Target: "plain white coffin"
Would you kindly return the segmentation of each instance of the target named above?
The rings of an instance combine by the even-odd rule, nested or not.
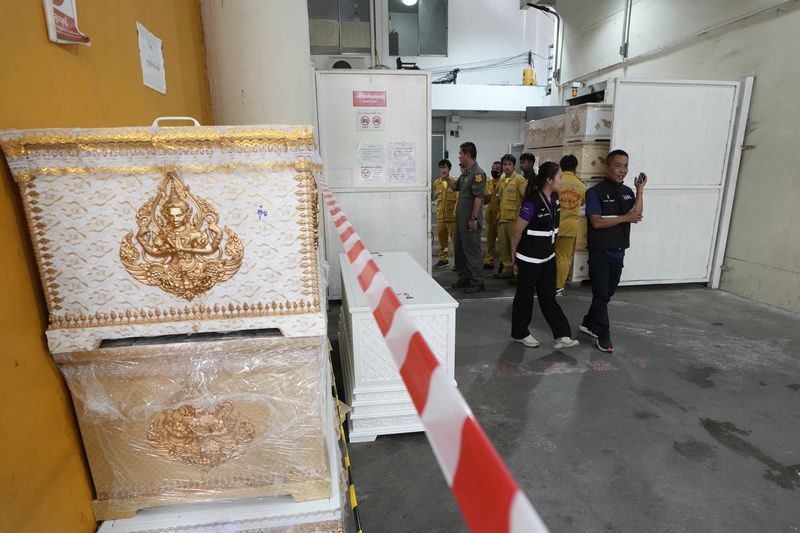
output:
[[[613,125],[613,106],[608,104],[589,103],[567,108],[566,115],[566,131],[565,142],[580,141],[605,140],[610,139]]]
[[[339,344],[344,376],[345,401],[353,408],[349,416],[350,442],[372,441],[379,435],[424,431],[423,427],[372,314],[353,270],[345,254],[340,254],[340,261],[342,276],[342,305],[339,330]],[[455,316],[458,303],[405,252],[389,252],[372,256],[398,297],[411,314],[432,350],[452,379],[454,375],[455,343]]]

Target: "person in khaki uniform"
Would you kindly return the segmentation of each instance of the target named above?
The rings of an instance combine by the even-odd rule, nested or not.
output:
[[[565,285],[574,254],[578,229],[578,221],[580,213],[580,209],[585,203],[586,186],[576,175],[575,171],[578,165],[578,159],[573,155],[566,155],[561,159],[559,164],[563,174],[563,184],[559,192],[559,196],[561,207],[561,215],[559,231],[556,237],[555,247],[556,265],[556,295],[563,294]]]
[[[523,176],[515,172],[516,158],[510,154],[505,154],[501,160],[504,174],[500,181],[497,193],[500,197],[498,216],[498,235],[500,243],[502,262],[502,271],[497,277],[502,279],[514,277],[513,260],[511,254],[511,237],[514,224],[517,220],[528,182]]]
[[[495,265],[496,256],[497,224],[497,214],[499,206],[499,197],[495,198],[494,191],[502,175],[501,165],[501,161],[495,161],[492,165],[492,177],[487,181],[484,201],[487,207],[485,215],[487,248],[484,258],[484,270],[493,270]]]
[[[456,206],[458,193],[450,188],[448,180],[452,166],[450,160],[444,159],[439,162],[439,175],[432,185],[434,196],[436,200],[436,210],[437,232],[439,244],[439,260],[433,268],[442,268],[448,266],[448,253],[454,249],[454,244],[456,224]]]
[[[447,177],[451,189],[459,191],[456,212],[455,265],[460,280],[452,285],[452,289],[463,289],[468,295],[485,290],[482,275],[481,231],[483,226],[483,206],[486,182],[485,172],[476,164],[477,150],[474,143],[466,142],[461,144],[459,152],[459,161],[463,172],[457,180]]]

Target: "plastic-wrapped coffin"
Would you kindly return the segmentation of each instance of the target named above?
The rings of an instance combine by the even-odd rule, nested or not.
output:
[[[210,339],[206,335],[186,336],[179,340],[149,339],[114,341],[99,349],[55,356],[71,391],[97,495],[93,509],[98,520],[131,516],[142,508],[194,502],[285,495],[301,501],[330,498],[332,487],[327,441],[334,438],[326,337],[284,338],[253,332],[243,332]]]
[[[0,142],[20,189],[49,311],[48,342],[52,353],[95,349],[103,339],[249,329],[279,328],[285,336],[325,335],[325,321],[317,249],[317,193],[313,173],[320,168],[310,127],[250,126],[242,127],[141,128],[86,130],[26,130],[1,133]]]

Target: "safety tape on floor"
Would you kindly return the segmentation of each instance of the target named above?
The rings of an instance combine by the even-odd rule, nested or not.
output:
[[[423,424],[425,432],[439,465],[470,530],[479,533],[533,533],[548,532],[546,527],[518,485],[472,413],[466,402],[433,353],[410,315],[397,297],[339,205],[327,183],[318,176],[318,183],[323,196],[323,201],[370,308]]]
[[[347,479],[348,494],[348,498],[354,522],[355,533],[362,533],[362,530],[358,505],[353,477],[351,471],[351,464],[343,425],[344,419],[341,415],[339,409],[339,399],[332,362],[329,355],[329,360],[331,375],[332,391],[336,404],[336,413],[339,424],[339,435],[343,453],[343,457]]]

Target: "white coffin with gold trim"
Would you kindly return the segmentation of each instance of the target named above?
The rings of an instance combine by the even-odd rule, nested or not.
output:
[[[524,150],[528,150],[536,148],[556,147],[562,145],[564,141],[565,131],[565,114],[559,115],[531,121],[526,124],[526,128]]]
[[[313,174],[319,167],[310,127],[249,126],[241,127],[139,128],[87,130],[35,130],[0,133],[0,143],[20,189],[49,311],[48,342],[52,353],[96,349],[101,339],[249,329],[278,328],[286,336],[325,335],[325,321],[317,249],[317,191]]]
[[[567,132],[565,136],[565,142],[581,141],[610,140],[613,124],[613,106],[609,104],[588,103],[580,105],[568,107],[566,113],[566,122]]]

